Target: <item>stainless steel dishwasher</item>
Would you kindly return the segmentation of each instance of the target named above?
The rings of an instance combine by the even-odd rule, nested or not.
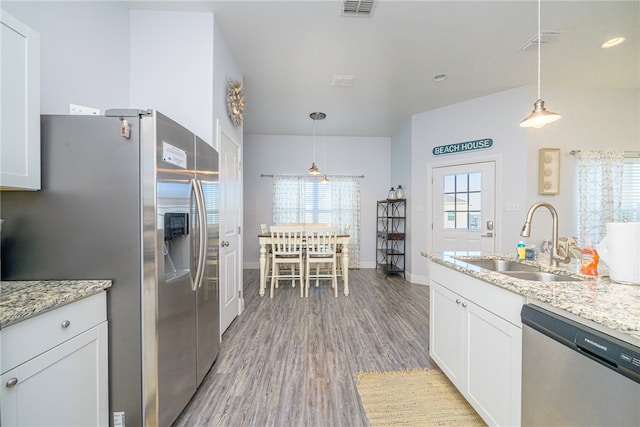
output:
[[[522,426],[640,426],[640,348],[534,305],[528,304],[523,307],[521,314],[523,324],[522,397]]]

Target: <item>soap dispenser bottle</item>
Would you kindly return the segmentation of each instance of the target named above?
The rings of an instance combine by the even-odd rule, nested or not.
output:
[[[581,273],[587,275],[594,276],[598,276],[598,268],[599,256],[597,250],[593,246],[593,245],[590,239],[587,246],[581,250]]]
[[[524,260],[526,257],[526,246],[524,242],[522,241],[520,241],[517,245],[517,255],[518,259]]]

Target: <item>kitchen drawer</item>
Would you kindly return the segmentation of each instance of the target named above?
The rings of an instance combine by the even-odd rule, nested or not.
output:
[[[0,330],[0,364],[0,372],[4,373],[58,345],[76,336],[106,320],[106,292],[102,292],[25,320]]]

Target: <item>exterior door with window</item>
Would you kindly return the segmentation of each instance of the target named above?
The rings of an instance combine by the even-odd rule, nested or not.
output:
[[[495,252],[495,233],[494,229],[495,211],[495,161],[433,168],[432,193],[432,247],[434,252],[449,251],[472,251]]]

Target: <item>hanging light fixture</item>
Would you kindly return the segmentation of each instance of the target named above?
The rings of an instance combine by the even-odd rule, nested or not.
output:
[[[323,162],[325,170],[325,172],[327,168],[326,153],[326,130],[324,124],[323,125]],[[322,178],[320,182],[320,183],[325,184],[329,183],[326,173],[324,173]]]
[[[315,163],[315,150],[316,128],[316,120],[322,120],[326,118],[326,114],[321,112],[310,112],[310,118],[314,121],[313,132],[313,138],[312,155],[313,153],[312,164],[309,169],[309,173],[314,176],[320,174],[320,170],[318,168]]]
[[[544,102],[541,98],[541,22],[540,24],[541,18],[541,0],[538,0],[538,25],[537,48],[538,59],[537,72],[537,100],[534,104],[534,109],[530,115],[520,122],[520,127],[529,127],[540,128],[561,118],[560,114],[546,110],[544,106]]]

